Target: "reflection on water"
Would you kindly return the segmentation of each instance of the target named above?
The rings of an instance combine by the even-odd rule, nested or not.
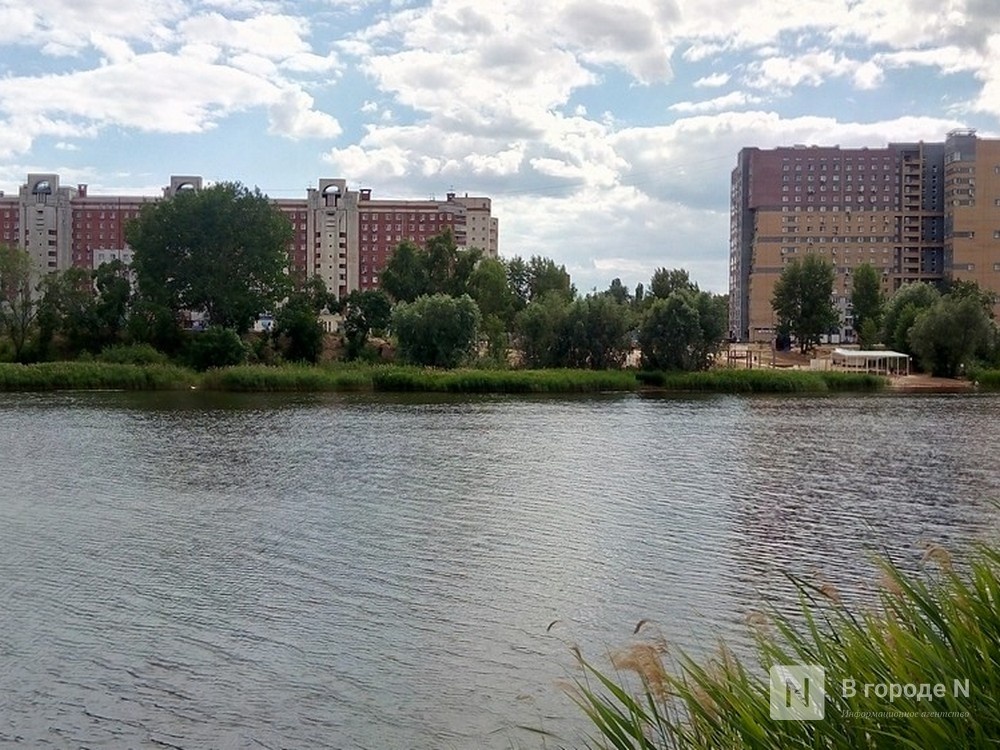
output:
[[[0,742],[39,746],[319,747],[406,748],[537,746],[517,725],[541,726],[574,740],[582,722],[554,683],[572,672],[571,643],[596,657],[626,639],[637,621],[649,617],[671,642],[700,653],[719,635],[742,642],[744,616],[764,603],[790,600],[786,571],[835,583],[848,596],[865,597],[875,578],[872,556],[882,550],[915,567],[926,539],[958,550],[997,533],[1000,474],[993,460],[1000,398],[968,396],[793,398],[648,398],[632,395],[585,398],[294,396],[111,393],[0,396]]]

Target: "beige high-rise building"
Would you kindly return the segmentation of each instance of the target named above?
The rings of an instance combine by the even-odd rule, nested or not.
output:
[[[943,143],[895,143],[883,148],[842,149],[838,147],[798,146],[764,150],[749,147],[741,150],[731,183],[730,286],[730,336],[739,341],[769,341],[773,336],[776,323],[771,305],[774,286],[786,264],[811,252],[829,260],[835,268],[834,300],[841,313],[841,326],[830,334],[843,340],[854,340],[850,303],[852,272],[861,264],[870,263],[880,272],[887,294],[915,280],[941,284],[949,279],[972,280],[1000,294],[1000,140],[979,139],[972,130],[951,131]]]

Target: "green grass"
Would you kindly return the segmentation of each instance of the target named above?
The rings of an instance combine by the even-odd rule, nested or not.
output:
[[[637,372],[637,378],[642,384],[674,391],[693,391],[727,393],[819,393],[835,391],[871,392],[885,388],[886,380],[878,376],[861,373],[821,372],[759,369],[753,370],[720,368],[702,372]]]
[[[672,657],[661,640],[638,641],[611,656],[613,670],[601,670],[578,654],[584,671],[570,695],[590,721],[596,736],[586,747],[623,749],[794,748],[976,748],[997,747],[1000,725],[1000,550],[982,547],[963,574],[953,570],[947,552],[931,544],[925,558],[936,566],[922,575],[907,575],[887,562],[877,604],[871,611],[852,611],[840,604],[838,594],[827,586],[817,588],[797,580],[802,612],[794,618],[776,612],[756,624],[756,663],[744,663],[722,645],[714,658],[699,662],[680,654]],[[825,717],[815,721],[785,721],[770,719],[768,668],[780,664],[813,664],[826,669]],[[943,696],[932,692],[930,701],[916,697],[904,685],[943,685]],[[903,694],[890,700],[884,691],[892,685],[902,686]],[[954,681],[968,682],[968,696],[954,690]],[[854,694],[844,694],[842,680],[854,680]]]
[[[979,388],[985,390],[1000,390],[1000,370],[994,369],[978,369],[969,372],[969,379],[977,383]]]
[[[305,392],[370,390],[372,386],[371,368],[361,367],[328,368],[306,365],[290,365],[279,366],[249,365],[210,370],[202,376],[201,387],[210,390],[241,392]]]
[[[0,391],[92,390],[163,390],[188,388],[197,382],[197,376],[191,371],[172,365],[142,365],[73,361],[25,365],[5,363],[0,365]]]
[[[635,390],[643,386],[681,392],[692,391],[727,393],[818,393],[834,391],[874,391],[884,386],[884,379],[871,375],[829,372],[818,373],[768,370],[715,370],[697,373],[559,369],[537,370],[473,369],[442,370],[396,365],[355,363],[324,366],[289,364],[278,366],[248,365],[217,369],[200,374],[185,368],[149,361],[156,352],[139,347],[122,347],[105,351],[100,358],[119,361],[83,361],[44,363],[30,365],[0,364],[0,390],[13,391],[87,389],[159,390],[194,386],[210,390],[241,392],[290,392],[353,391],[475,393],[581,393]]]
[[[634,390],[639,386],[634,374],[628,371],[597,371],[564,369],[542,370],[480,370],[476,369],[434,370],[411,367],[382,367],[372,370],[373,385],[376,391],[393,391],[471,393],[571,393]]]

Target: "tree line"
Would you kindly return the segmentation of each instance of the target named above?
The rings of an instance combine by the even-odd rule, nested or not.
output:
[[[995,367],[1000,365],[1000,332],[994,320],[995,295],[972,282],[948,280],[938,286],[926,282],[904,284],[891,295],[884,294],[879,272],[868,262],[853,270],[850,297],[851,322],[861,349],[869,349],[879,346],[911,355],[919,368],[936,376],[954,377],[975,363]],[[833,302],[835,274],[833,264],[813,253],[786,265],[775,287],[771,302],[777,319],[778,341],[795,339],[803,353],[815,347],[823,336],[839,330],[840,314]]]
[[[407,240],[399,244],[381,275],[380,289],[353,292],[342,300],[329,293],[319,277],[297,278],[288,273],[287,249],[293,237],[290,221],[259,192],[235,183],[221,183],[202,190],[181,192],[172,199],[143,206],[138,218],[126,224],[125,237],[135,257],[130,267],[117,260],[92,270],[73,268],[36,278],[26,251],[0,246],[0,358],[23,362],[84,357],[130,356],[138,360],[168,358],[200,369],[244,362],[318,361],[328,340],[317,318],[323,311],[342,315],[344,359],[378,358],[374,341],[392,341],[399,360],[444,368],[473,363],[495,366],[618,368],[638,348],[645,368],[697,370],[709,366],[727,331],[727,298],[702,291],[683,269],[657,269],[647,285],[631,289],[615,278],[606,290],[579,294],[565,267],[545,257],[493,259],[474,249],[460,250],[449,231],[428,240],[423,248]],[[273,330],[250,335],[254,323],[264,314],[274,314]],[[192,313],[206,322],[205,331],[188,331]]]

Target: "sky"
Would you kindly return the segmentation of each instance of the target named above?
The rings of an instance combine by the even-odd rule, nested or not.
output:
[[[580,292],[605,289],[616,276],[629,286],[648,281],[656,267],[686,268],[702,288],[723,293],[728,287],[729,181],[740,148],[802,144],[881,147],[890,142],[941,141],[949,129],[974,127],[984,138],[1000,136],[1000,0],[333,0],[0,0],[0,190],[16,192],[29,172],[57,172],[67,184],[88,183],[90,194],[160,194],[172,174],[202,175],[207,181],[237,180],[277,198],[300,197],[321,178],[345,178],[351,188],[370,187],[375,198],[443,198],[448,191],[490,196],[499,221],[502,257],[543,255],[567,266]]]

